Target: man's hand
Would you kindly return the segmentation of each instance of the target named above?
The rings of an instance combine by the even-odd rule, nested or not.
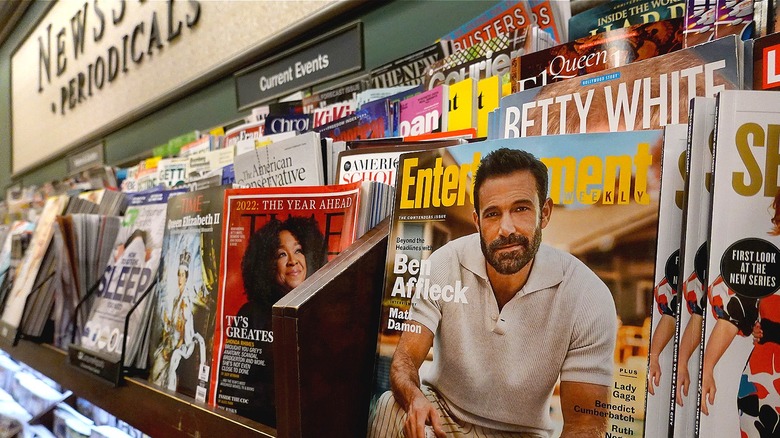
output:
[[[420,327],[420,334],[413,331],[405,331],[402,335],[396,350],[391,364],[390,375],[391,388],[396,401],[408,413],[404,428],[406,438],[426,438],[426,424],[431,424],[437,438],[445,438],[438,412],[421,391],[418,371],[432,345],[434,335],[428,328],[414,321],[409,322]]]
[[[716,386],[712,371],[710,370],[704,369],[702,375],[701,389],[702,393],[702,397],[701,410],[704,415],[709,415],[708,408],[708,404],[712,405],[715,402]]]
[[[690,377],[688,371],[687,366],[683,365],[678,367],[677,385],[677,389],[676,400],[677,404],[682,407],[684,405],[683,400],[683,396],[687,397],[690,383]]]
[[[650,395],[655,395],[654,392],[655,388],[660,384],[661,373],[662,374],[657,354],[650,354],[650,360],[648,374],[648,386],[647,388]]]
[[[434,433],[437,438],[445,438],[446,436],[442,428],[439,414],[427,398],[419,390],[417,394],[410,402],[407,411],[407,417],[404,426],[404,433],[406,438],[426,438],[425,428],[427,423],[431,425]]]

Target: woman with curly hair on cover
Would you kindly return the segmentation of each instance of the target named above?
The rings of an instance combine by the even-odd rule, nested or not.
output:
[[[243,285],[248,301],[239,309],[238,318],[244,317],[250,328],[271,332],[272,310],[273,304],[300,284],[326,262],[326,252],[325,241],[314,218],[290,216],[284,221],[274,218],[251,236],[241,264]],[[258,360],[264,361],[265,366],[253,367],[248,380],[256,386],[255,395],[264,400],[258,405],[263,407],[261,413],[253,412],[253,417],[259,414],[262,423],[275,427],[273,359],[269,343],[259,356]]]

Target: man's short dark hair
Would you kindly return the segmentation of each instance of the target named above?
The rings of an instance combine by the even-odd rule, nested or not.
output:
[[[474,180],[474,205],[476,210],[479,211],[479,191],[483,183],[489,178],[508,175],[518,171],[527,170],[531,172],[536,181],[539,205],[542,206],[547,198],[548,182],[548,174],[546,165],[530,153],[525,151],[505,148],[500,148],[486,155],[481,161],[476,173]]]

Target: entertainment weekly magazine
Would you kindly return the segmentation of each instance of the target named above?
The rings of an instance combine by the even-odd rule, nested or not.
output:
[[[577,406],[578,411],[610,419],[606,431],[613,437],[641,436],[643,430],[647,360],[654,272],[653,268],[657,237],[660,161],[663,131],[638,131],[633,132],[582,134],[487,141],[403,155],[399,164],[396,199],[389,239],[373,394],[369,418],[369,426],[375,413],[377,399],[390,388],[389,375],[390,364],[402,331],[415,328],[408,323],[411,296],[429,288],[414,289],[418,273],[425,270],[425,262],[431,254],[448,242],[477,231],[472,218],[473,206],[472,189],[474,170],[488,153],[502,147],[527,150],[547,164],[550,181],[550,196],[554,205],[550,221],[542,233],[542,242],[576,256],[607,285],[617,310],[613,376],[609,387],[610,399],[596,402],[591,406]],[[563,426],[558,383],[550,385],[548,400],[538,400],[551,415],[543,428],[558,437]],[[545,326],[544,309],[538,309],[539,341],[544,344],[544,334],[557,329]],[[424,384],[432,366],[433,348],[419,370]],[[442,299],[457,297],[457,285],[441,285]],[[496,348],[511,348],[534,340],[506,338],[505,345]],[[501,387],[502,382],[483,382],[484,391],[491,392]],[[472,291],[459,290],[467,302]],[[483,357],[484,366],[491,366],[490,357]],[[384,436],[369,427],[369,435]],[[475,305],[460,301],[461,306]],[[522,379],[518,372],[512,379]]]
[[[276,423],[274,399],[271,312],[272,305],[287,292],[279,285],[277,260],[284,256],[293,259],[293,254],[279,254],[286,241],[284,233],[292,236],[300,246],[295,249],[307,257],[302,270],[304,278],[345,249],[354,241],[359,203],[360,182],[345,185],[231,189],[225,193],[219,289],[209,396],[209,403],[273,427]],[[273,230],[273,237],[278,236],[278,249],[274,247],[273,238],[265,241],[268,230]],[[247,284],[256,286],[259,291],[247,291],[245,286],[246,276],[252,276]],[[280,229],[270,228],[278,221]],[[253,254],[245,260],[245,255],[249,250]]]

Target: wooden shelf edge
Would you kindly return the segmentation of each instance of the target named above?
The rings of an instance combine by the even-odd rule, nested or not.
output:
[[[0,347],[16,360],[25,363],[60,384],[75,395],[89,401],[143,432],[153,437],[232,436],[245,436],[276,437],[276,430],[260,423],[208,406],[195,400],[152,385],[148,381],[138,378],[126,378],[123,386],[115,387],[110,383],[70,365],[67,359],[67,353],[47,344],[38,344],[30,341],[22,340],[15,347],[3,340]]]

